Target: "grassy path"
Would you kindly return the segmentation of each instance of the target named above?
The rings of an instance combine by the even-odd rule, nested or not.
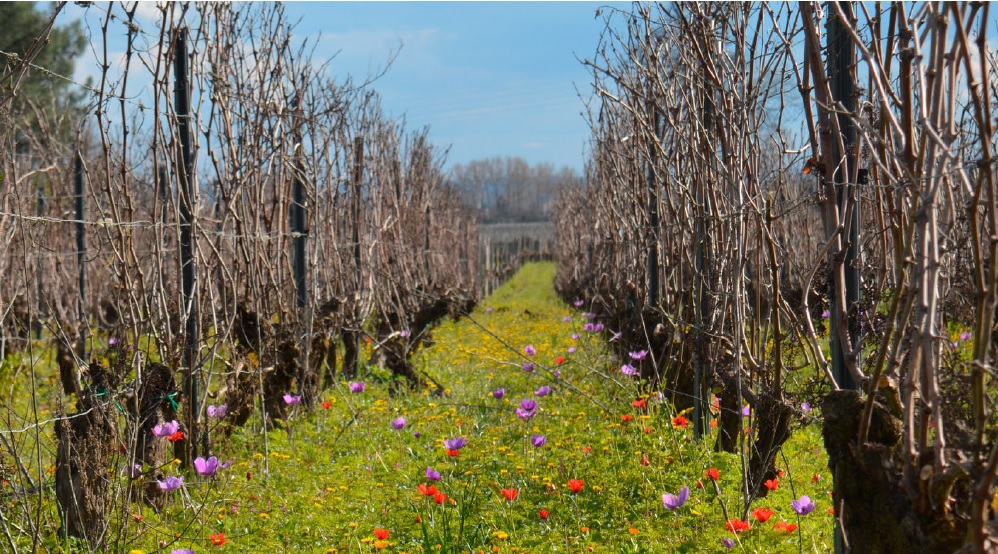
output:
[[[433,329],[434,346],[419,351],[415,363],[448,389],[442,398],[420,391],[391,396],[388,373],[369,367],[363,392],[352,392],[345,381],[324,395],[325,407],[310,415],[293,413],[288,431],[271,431],[266,442],[251,428],[214,447],[220,459],[234,459],[234,465],[208,480],[187,475],[185,486],[161,515],[147,510],[128,523],[136,549],[147,552],[187,548],[203,552],[722,552],[722,538],[736,540],[737,551],[826,551],[830,538],[828,475],[812,429],[798,431],[788,446],[790,464],[776,491],[755,506],[774,510],[766,523],[749,516],[751,529],[737,535],[725,530],[725,510],[729,519],[742,518],[739,458],[711,453],[708,444],[694,443],[671,407],[640,391],[639,384],[619,372],[620,361],[613,360],[602,333],[584,332],[585,315],[559,301],[552,288],[554,264],[533,264],[526,267],[467,318]],[[818,501],[813,514],[798,518],[789,502],[805,493]],[[683,485],[690,488],[689,500],[673,512],[664,507],[662,493],[677,493]],[[717,490],[704,474],[712,467],[718,471]],[[801,528],[790,532],[773,527],[782,521]]]

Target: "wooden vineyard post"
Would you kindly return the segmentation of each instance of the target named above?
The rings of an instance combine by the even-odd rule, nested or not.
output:
[[[178,166],[178,189],[180,213],[180,250],[185,322],[185,338],[183,356],[185,367],[183,378],[183,395],[186,403],[184,417],[189,435],[179,457],[186,468],[199,453],[199,445],[207,454],[207,435],[202,433],[199,424],[198,388],[199,314],[197,295],[196,264],[194,254],[194,242],[195,184],[190,105],[190,89],[187,42],[188,28],[177,28],[175,40],[175,105],[179,137],[181,162]]]
[[[84,174],[82,153],[78,150],[75,157],[74,178],[75,222],[78,268],[78,278],[79,296],[78,303],[79,339],[77,356],[85,362],[87,354],[86,342],[88,337],[88,327],[86,319],[86,231],[84,221],[85,217]]]
[[[847,251],[844,260],[846,306],[837,306],[840,295],[835,289],[835,279],[831,280],[833,288],[830,328],[831,372],[841,389],[854,389],[858,387],[846,365],[846,356],[852,354],[842,351],[843,342],[839,336],[839,311],[847,314],[859,300],[859,239],[860,209],[856,184],[849,184],[857,162],[855,147],[857,140],[857,129],[850,115],[856,111],[856,87],[855,78],[856,52],[845,26],[852,25],[853,7],[850,2],[842,2],[841,6],[844,19],[839,17],[835,10],[829,10],[827,24],[827,70],[832,100],[843,107],[837,116],[846,152],[838,152],[839,140],[831,140],[832,150],[828,159],[835,164],[834,174],[829,176],[835,184],[837,202],[840,214],[848,214],[849,195],[853,195],[850,221],[846,224],[849,230]],[[842,533],[842,526],[837,523],[834,530],[834,545],[836,554],[849,551],[846,538]],[[833,482],[833,497],[836,501],[836,518],[846,517],[838,503],[840,484],[836,478]],[[855,316],[849,326],[850,344],[855,345],[859,337]],[[846,160],[845,165],[840,163],[844,153]],[[833,478],[837,473],[833,470]]]

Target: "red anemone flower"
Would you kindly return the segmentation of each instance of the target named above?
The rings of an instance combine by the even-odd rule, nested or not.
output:
[[[778,488],[779,484],[779,480],[780,479],[777,478],[773,479],[764,481],[764,486],[769,490],[775,490]]]
[[[181,431],[176,431],[176,432],[168,436],[167,439],[171,442],[176,442],[180,441],[184,439],[184,433]]]
[[[772,516],[775,512],[770,509],[760,507],[753,510],[752,514],[755,519],[761,523],[767,522]]]
[[[705,477],[713,481],[717,481],[719,478],[719,471],[715,468],[709,468],[705,473]]]
[[[387,540],[389,536],[390,532],[386,529],[379,528],[375,528],[373,533],[376,538],[380,540]]]
[[[501,489],[501,491],[506,500],[512,502],[517,498],[518,493],[518,489],[509,488],[511,489]]]
[[[750,529],[750,525],[748,521],[744,521],[739,519],[731,519],[726,522],[725,527],[730,532],[739,533]]]
[[[547,520],[549,516],[549,514],[548,510],[544,509],[540,509],[538,513],[539,518],[542,520]]]
[[[209,538],[212,544],[216,546],[220,546],[224,545],[227,541],[225,537],[224,533],[214,533],[209,536]]]
[[[575,479],[569,479],[567,483],[570,490],[573,494],[579,493],[582,489],[585,483],[583,480]]]

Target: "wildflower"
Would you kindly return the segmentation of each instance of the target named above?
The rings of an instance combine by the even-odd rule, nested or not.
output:
[[[551,391],[550,387],[545,385],[546,386],[542,386],[534,392],[535,396],[542,397],[548,395]]]
[[[816,505],[807,495],[802,495],[799,500],[793,500],[791,503],[792,509],[799,515],[807,515],[815,509]]]
[[[169,422],[155,425],[152,431],[153,435],[157,437],[168,437],[176,433],[179,428],[179,423],[175,420]]]
[[[596,329],[594,324],[590,322],[591,323],[587,323],[583,326],[583,330],[588,332],[592,332]]]
[[[559,378],[560,380],[561,374],[560,370],[556,369],[551,372],[554,377],[557,381]]]
[[[498,531],[494,533],[493,532],[493,536],[500,540],[505,540],[509,538],[509,534],[503,531]]]
[[[536,354],[536,350],[534,346],[530,345],[526,345],[523,350],[526,356],[533,356]]]
[[[513,488],[508,489],[501,489],[501,491],[506,500],[512,502],[517,498],[518,494],[518,490]]]
[[[573,306],[577,308],[580,308],[584,305],[584,301],[580,299],[573,302]]]
[[[722,538],[720,541],[722,546],[726,549],[730,549],[734,547],[736,543],[733,539],[729,538]]]
[[[110,337],[108,343],[109,347],[113,347],[119,343],[120,339],[116,337]]]
[[[543,435],[533,434],[531,438],[531,442],[534,446],[539,448],[544,446],[546,443],[546,437]]]
[[[639,532],[640,531],[636,528],[632,527],[628,529],[629,534],[633,535],[637,535]]]
[[[795,524],[784,521],[781,521],[774,524],[774,530],[783,532],[787,533],[791,533],[799,527]]]
[[[389,536],[390,532],[386,529],[379,528],[375,528],[373,532],[374,536],[378,539],[383,540],[387,540]]]
[[[492,395],[494,399],[501,399],[505,396],[505,392],[504,388],[499,388],[492,391]]]
[[[632,360],[639,361],[644,360],[648,353],[647,349],[634,352],[629,352],[629,356]]]
[[[571,316],[565,316],[562,318],[562,322],[565,323],[569,323],[572,321]]]
[[[622,422],[626,422],[625,423],[632,420],[633,418],[633,416],[629,414],[625,414],[621,416],[621,418]]]
[[[727,530],[735,533],[739,533],[750,529],[750,525],[748,521],[737,519],[731,519],[726,522],[725,527]]]
[[[485,311],[487,312],[485,313],[492,313],[493,311],[493,307],[487,307]]]
[[[623,364],[620,369],[621,373],[625,375],[632,376],[638,375],[639,371],[634,367],[628,364]]]
[[[175,476],[169,476],[163,481],[157,480],[157,484],[160,489],[166,492],[171,492],[176,490],[180,488],[183,484],[183,478]]]
[[[298,396],[288,393],[283,396],[284,401],[288,405],[295,405],[300,404],[301,400],[301,396]]]
[[[213,406],[215,405],[209,405],[207,408],[207,413],[209,417],[216,418],[220,418],[224,416],[227,410],[227,406],[225,405]]]
[[[544,509],[540,509],[538,512],[538,517],[542,520],[547,520],[549,516],[549,514],[548,510]]]
[[[775,512],[770,509],[760,507],[753,510],[752,515],[758,522],[763,523],[767,522]]]
[[[421,484],[416,487],[419,493],[424,496],[431,496],[435,495],[438,491],[434,485],[425,484]],[[432,472],[436,475],[436,479],[429,477],[430,472],[430,468],[428,466],[427,471],[428,478],[432,480],[438,480],[440,478],[438,472]]]
[[[650,460],[648,456],[648,455],[643,453],[641,458],[639,462],[641,466],[646,466],[646,467],[650,465]]]
[[[663,506],[667,509],[671,511],[675,510],[682,506],[688,500],[690,489],[686,486],[682,486],[679,490],[677,496],[666,492],[662,496]]]
[[[365,391],[366,387],[365,382],[349,382],[349,390],[353,393],[361,393]]]
[[[213,545],[220,546],[224,545],[228,541],[225,537],[224,533],[214,533],[209,536],[209,538]]]
[[[391,421],[391,425],[393,429],[398,430],[402,430],[406,425],[406,421],[403,417],[399,417]]]
[[[458,450],[462,448],[466,443],[466,438],[458,436],[451,439],[444,440],[444,446],[449,450]]]
[[[585,483],[583,480],[575,479],[569,479],[567,483],[571,493],[578,494],[582,489]]]
[[[751,413],[751,407],[747,405],[743,406],[743,407],[741,412],[743,417],[749,417]]]
[[[219,460],[214,456],[207,458],[199,457],[194,460],[194,466],[198,474],[202,476],[211,476],[220,468]]]
[[[556,365],[561,365],[566,362],[566,358],[563,356],[558,356],[555,360]],[[573,353],[574,351],[574,347],[573,347],[569,349],[569,353]]]
[[[418,431],[414,431],[413,434],[414,438],[421,438],[422,434]]]
[[[177,442],[183,440],[185,434],[181,431],[177,431],[167,437],[167,440],[171,442]]]
[[[534,371],[535,367],[535,365],[531,362],[526,362],[522,364],[522,368],[524,372],[529,372],[527,373]]]
[[[329,401],[327,400],[322,402],[322,407],[327,410],[331,408],[331,404],[333,404]]]
[[[172,549],[170,554],[195,554],[195,551],[192,549]]]
[[[963,332],[959,334],[959,338],[961,341],[965,341],[969,340],[972,336],[973,335],[969,332]]]
[[[399,336],[402,338],[406,338],[410,335],[410,331],[408,330],[400,330],[399,332]]]
[[[830,311],[828,310],[824,310],[821,315],[822,319],[826,319],[830,317]]]
[[[637,399],[633,401],[632,402],[632,406],[639,409],[644,408],[646,407],[647,403],[646,399]]]
[[[529,419],[534,416],[538,405],[535,400],[527,398],[522,400],[516,410],[517,416],[522,419]]]
[[[433,469],[428,465],[426,468],[425,474],[428,480],[433,481],[439,481],[441,478],[441,474]]]
[[[709,468],[705,473],[705,477],[713,481],[717,481],[719,478],[719,471],[715,468]]]
[[[128,476],[133,479],[137,478],[141,475],[142,469],[142,464],[133,464],[131,467],[126,469]]]
[[[594,331],[597,332],[602,332],[605,328],[603,324],[601,323],[596,323],[594,326]]]
[[[582,336],[578,333],[574,333],[571,335],[571,339],[574,341],[578,341],[581,337]]]
[[[813,483],[817,483],[819,482],[821,478],[820,474],[816,473],[814,473],[811,479],[812,484]]]
[[[389,542],[385,540],[377,540],[373,541],[372,546],[376,549],[380,550],[388,547],[389,546]]]
[[[446,454],[450,457],[458,457],[460,454],[459,450],[454,449],[450,449],[446,451]]]
[[[812,409],[811,405],[807,402],[806,401],[802,403],[800,407],[802,412],[807,414],[811,413]]]
[[[773,479],[764,481],[764,486],[769,490],[776,490],[779,485],[779,481],[778,477]]]
[[[622,332],[614,332],[610,339],[609,340],[610,342],[614,342],[620,340],[622,337]]]
[[[709,425],[711,429],[712,428],[716,428],[718,424],[717,420],[711,420]]]
[[[441,505],[449,499],[444,493],[438,491],[433,494],[433,498],[435,503]]]

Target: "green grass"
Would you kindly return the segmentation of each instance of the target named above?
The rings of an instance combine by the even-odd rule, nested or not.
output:
[[[692,430],[672,427],[673,409],[652,395],[640,395],[638,384],[619,373],[602,337],[582,332],[583,316],[557,299],[552,286],[553,263],[529,264],[467,318],[434,329],[435,345],[418,353],[413,362],[448,389],[446,396],[432,396],[428,390],[391,395],[385,372],[372,367],[365,376],[366,392],[351,395],[344,381],[323,395],[331,407],[310,414],[294,412],[287,430],[274,430],[265,437],[251,424],[226,441],[215,436],[214,453],[235,463],[211,479],[185,474],[185,484],[161,514],[135,503],[127,507],[124,551],[167,552],[178,547],[213,552],[719,552],[726,532],[722,503],[731,517],[742,517],[739,457],[711,452],[713,437],[704,443],[691,440]],[[733,552],[826,552],[831,545],[830,478],[816,425],[796,430],[777,465],[786,472],[777,490],[755,505],[776,511],[768,523],[753,522]],[[57,516],[53,498],[45,496],[42,523],[49,525],[45,546],[51,551],[67,551],[56,538]],[[688,503],[673,513],[663,508],[661,496],[685,485],[692,489]],[[442,474],[435,487],[449,498],[440,505],[417,489],[427,483],[427,466]],[[814,513],[798,519],[789,501],[806,493],[819,504]],[[538,400],[538,415],[527,421],[517,418],[515,408],[524,397]],[[462,435],[468,442],[455,458],[448,455],[442,440]],[[523,346],[534,345],[536,370],[525,373]],[[712,466],[720,471],[719,496],[703,473]],[[772,529],[781,519],[801,527],[789,535]],[[538,449],[529,442],[533,434],[545,435],[547,444]],[[405,429],[396,432],[389,423],[399,416],[406,418]],[[579,493],[572,493],[568,484],[573,478],[585,482]],[[210,535],[224,532],[226,544],[211,545]],[[540,399],[533,393],[546,384],[554,392]],[[376,527],[390,532],[384,543],[374,537]],[[501,490],[516,489],[516,500],[507,501]],[[505,388],[505,398],[493,399],[491,390]],[[645,400],[646,408],[634,407],[634,400]]]

